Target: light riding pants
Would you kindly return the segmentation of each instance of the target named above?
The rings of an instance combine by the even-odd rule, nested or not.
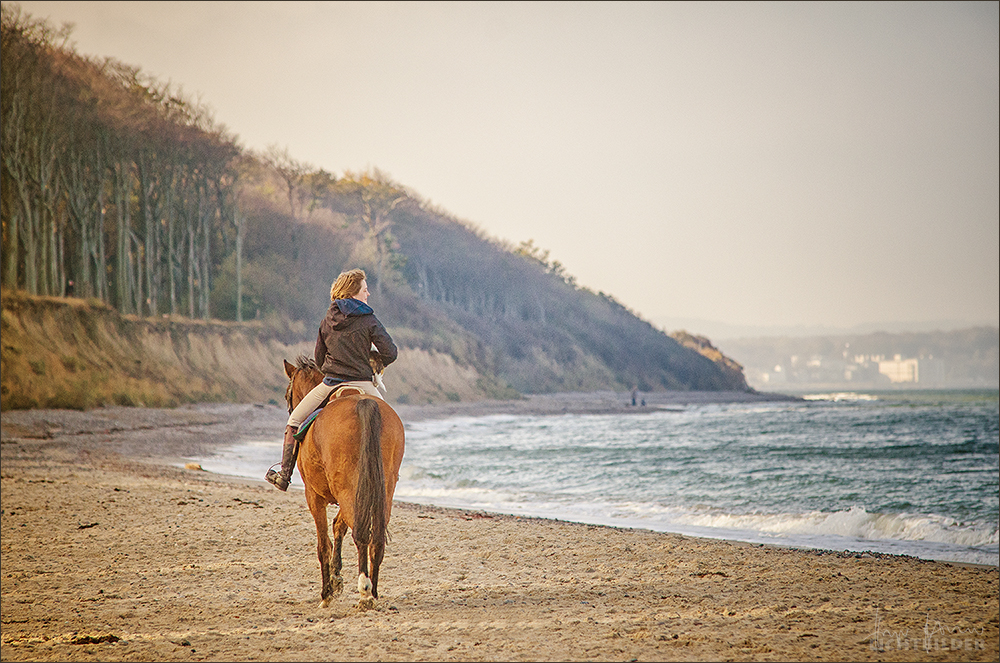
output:
[[[372,381],[348,381],[329,386],[322,382],[311,390],[292,411],[287,422],[287,426],[293,426],[296,430],[314,410],[318,408],[324,399],[333,392],[344,387],[348,387],[360,389],[366,394],[382,399],[382,395]]]

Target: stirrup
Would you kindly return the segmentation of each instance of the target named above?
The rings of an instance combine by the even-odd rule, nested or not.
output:
[[[275,465],[279,465],[281,463],[275,463],[268,470],[265,476],[265,480],[272,484],[281,491],[286,491],[290,483],[290,479],[286,479],[278,472],[273,469]]]

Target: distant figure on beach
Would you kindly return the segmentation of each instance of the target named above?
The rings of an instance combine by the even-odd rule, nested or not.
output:
[[[290,413],[285,430],[280,471],[268,470],[265,479],[283,491],[287,490],[296,461],[297,443],[294,437],[302,423],[336,389],[347,386],[356,388],[366,394],[381,398],[371,362],[385,367],[395,361],[398,353],[395,344],[368,304],[369,293],[365,272],[359,268],[340,273],[330,289],[331,304],[320,326],[314,353],[315,362],[325,376],[322,382],[310,391]],[[373,344],[377,351],[371,349]]]
[[[638,389],[637,385],[633,387],[633,388],[631,396],[631,405],[636,407],[637,403],[638,393]]]

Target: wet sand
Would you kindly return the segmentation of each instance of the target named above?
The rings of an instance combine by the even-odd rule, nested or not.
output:
[[[2,414],[2,561],[2,660],[854,660],[998,660],[998,569],[878,554],[802,550],[396,503],[380,583],[381,597],[373,609],[360,609],[353,581],[357,554],[345,540],[345,590],[329,608],[319,608],[320,581],[313,524],[301,492],[282,493],[265,484],[170,465],[218,444],[278,436],[286,414],[277,407],[218,405],[163,410],[110,408],[86,412],[52,411],[8,412]],[[620,394],[534,398],[517,402],[398,407],[404,420],[517,411],[543,413],[618,410],[637,413]],[[649,396],[647,408],[680,405],[676,394],[662,402]]]

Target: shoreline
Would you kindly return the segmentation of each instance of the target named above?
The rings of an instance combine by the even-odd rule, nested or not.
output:
[[[286,413],[276,406],[259,404],[222,404],[205,403],[168,408],[104,407],[85,411],[69,410],[22,410],[2,412],[3,438],[72,439],[75,446],[89,436],[101,438],[100,444],[107,451],[147,463],[182,468],[188,463],[211,456],[216,448],[246,439],[279,441]],[[800,396],[759,392],[654,392],[642,395],[645,405],[631,406],[629,393],[606,391],[527,395],[522,399],[470,401],[421,405],[392,405],[406,423],[457,417],[599,415],[641,416],[696,405],[760,402],[805,402]],[[622,519],[599,519],[568,520],[565,515],[527,512],[500,511],[488,512],[500,516],[515,516],[682,535],[701,539],[738,542],[799,550],[887,555],[988,568],[999,568],[995,563],[923,556],[917,551],[895,551],[879,546],[876,540],[869,549],[864,542],[782,542],[759,538],[728,538],[696,528],[660,528]],[[228,475],[215,467],[207,475],[269,488],[269,484],[250,475]],[[454,504],[440,507],[475,511],[480,507]],[[291,487],[301,491],[301,483]]]
[[[676,391],[654,392],[640,392],[640,398],[645,401],[645,405],[632,406],[630,392],[601,391],[597,392],[566,392],[550,394],[530,394],[521,399],[474,401],[425,405],[392,404],[404,421],[414,421],[462,416],[483,416],[505,414],[544,415],[579,414],[641,414],[677,406],[708,404],[724,404],[750,402],[777,402],[802,401],[800,397],[776,393],[754,392],[686,392]]]
[[[261,481],[171,467],[163,461],[226,442],[232,434],[274,436],[285,416],[282,408],[251,406],[195,406],[171,411],[118,408],[88,412],[44,411],[2,414],[2,659],[7,660],[929,660],[996,660],[998,656],[998,568],[877,553],[848,553],[721,540],[604,525],[395,502],[380,583],[382,596],[372,610],[359,609],[353,583],[357,556],[348,536],[344,546],[345,590],[328,609],[320,609],[314,526],[300,492],[280,493]],[[548,398],[543,408],[573,408],[572,399]]]

